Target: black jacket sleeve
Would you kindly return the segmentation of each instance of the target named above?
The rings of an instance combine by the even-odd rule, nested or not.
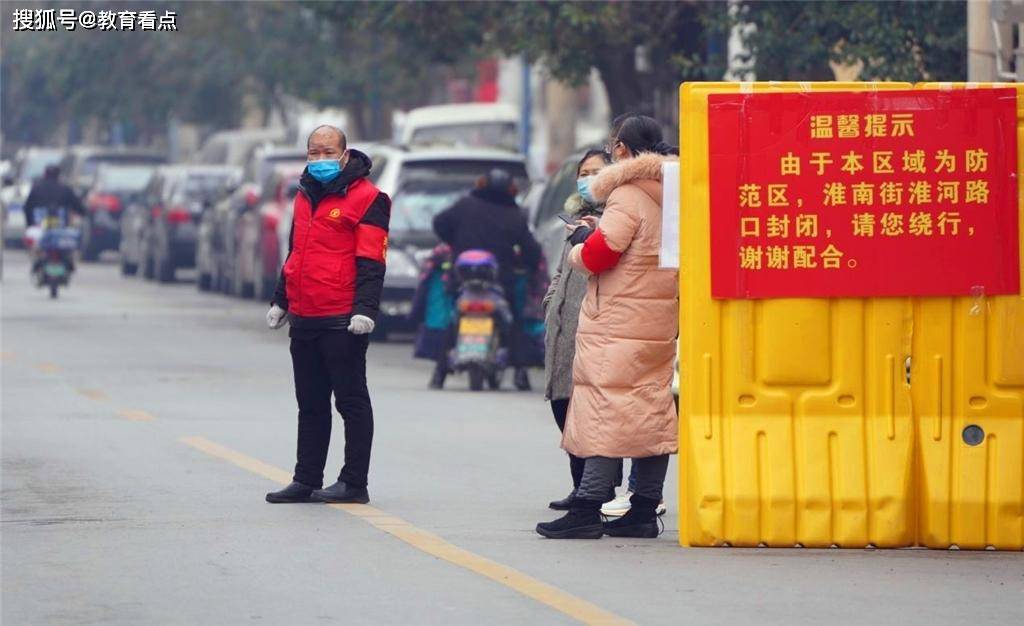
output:
[[[275,289],[271,303],[271,306],[276,305],[283,309],[288,310],[289,305],[286,293],[286,278],[284,272],[284,263],[282,267]],[[289,236],[289,245],[288,254],[285,258],[285,264],[292,253],[294,233],[294,220],[293,220]]]
[[[391,199],[381,191],[366,212],[356,229],[356,274],[355,297],[352,311],[353,315],[361,315],[376,321],[380,307],[380,303],[386,269],[386,260],[387,240],[391,209]]]
[[[77,193],[69,187],[65,186],[64,189],[66,206],[68,207],[68,210],[81,216],[85,216],[85,209]]]
[[[454,239],[458,228],[459,218],[458,214],[462,203],[457,201],[454,205],[436,215],[433,221],[433,228],[435,233],[441,241],[451,246],[454,246]]]

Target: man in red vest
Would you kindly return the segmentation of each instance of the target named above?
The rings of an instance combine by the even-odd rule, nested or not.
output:
[[[319,502],[368,503],[367,480],[373,432],[373,415],[366,379],[366,357],[370,332],[374,330],[383,284],[391,200],[367,179],[372,163],[367,155],[347,148],[347,139],[340,129],[324,125],[313,131],[307,142],[308,162],[295,198],[289,250],[267,318],[268,327],[276,329],[290,323],[290,344],[298,408],[297,461],[292,483],[280,491],[268,493],[265,500],[274,503]],[[345,463],[336,484],[322,488],[332,424],[331,393],[345,424]]]

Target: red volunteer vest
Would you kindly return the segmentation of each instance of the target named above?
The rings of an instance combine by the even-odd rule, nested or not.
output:
[[[330,195],[322,198],[314,214],[309,198],[301,190],[295,197],[293,208],[293,229],[292,249],[284,268],[290,313],[303,317],[317,317],[351,314],[355,293],[357,256],[379,257],[381,253],[365,254],[358,249],[361,242],[359,231],[365,227],[359,224],[380,191],[365,178],[352,183],[344,196]]]

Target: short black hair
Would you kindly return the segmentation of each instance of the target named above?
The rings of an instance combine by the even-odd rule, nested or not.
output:
[[[611,162],[610,155],[602,149],[589,149],[582,157],[579,161],[576,168],[576,173],[578,177],[583,164],[592,157],[599,156],[605,164],[609,164]]]
[[[307,150],[309,147],[312,136],[321,130],[328,129],[336,133],[339,138],[340,147],[342,151],[347,150],[347,138],[344,132],[339,128],[332,125],[323,124],[313,129],[313,130],[307,138]]]

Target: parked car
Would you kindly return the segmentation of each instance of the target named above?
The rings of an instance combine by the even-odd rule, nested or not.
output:
[[[280,141],[286,136],[283,128],[255,128],[253,129],[236,129],[217,132],[207,138],[193,159],[193,163],[212,165],[226,165],[244,167],[255,146]]]
[[[255,293],[256,284],[251,267],[241,268],[238,262],[243,258],[248,263],[252,256],[240,257],[240,239],[244,233],[242,218],[252,211],[257,210],[264,196],[264,189],[277,166],[297,168],[305,167],[306,153],[293,147],[277,147],[270,145],[254,146],[244,170],[244,182],[239,188],[216,203],[212,211],[205,214],[199,226],[199,240],[197,253],[198,285],[202,290],[215,289],[232,295],[250,297]],[[246,269],[250,273],[242,275]]]
[[[40,177],[47,166],[58,164],[64,155],[63,150],[52,148],[33,148],[20,149],[14,157],[11,170],[3,177],[3,185],[0,189],[0,206],[2,213],[3,240],[5,244],[22,245],[25,233],[26,221],[23,207],[34,181]]]
[[[190,165],[162,166],[154,174],[144,193],[142,202],[133,204],[122,220],[122,269],[125,274],[132,274],[140,267],[144,277],[157,279],[162,282],[174,281],[176,269],[195,266],[197,225],[203,213],[209,209],[213,200],[227,187],[237,184],[241,174],[239,168],[228,166]]]
[[[250,182],[245,182],[230,188],[201,216],[197,232],[197,252],[196,263],[198,288],[204,291],[211,290],[237,295],[234,267],[236,255],[235,246],[237,242],[234,231],[235,219],[238,214],[256,207],[261,197],[259,186]]]
[[[137,148],[91,146],[73,146],[65,154],[60,164],[63,180],[83,197],[94,181],[98,169],[101,163],[122,164],[146,164],[154,166],[167,163],[166,153],[149,149]]]
[[[268,301],[272,298],[280,270],[280,253],[278,235],[279,223],[285,213],[285,207],[290,207],[298,191],[299,181],[304,166],[291,164],[277,166],[266,183],[262,187],[262,197],[255,209],[244,211],[237,219],[236,253],[237,258],[234,264],[241,287],[241,296]]]
[[[402,125],[400,141],[403,146],[411,147],[422,146],[442,146],[466,148],[494,148],[517,152],[520,146],[519,127],[520,114],[517,106],[501,103],[468,103],[430,106],[413,109],[406,114]]]
[[[82,259],[87,261],[96,260],[103,251],[120,249],[121,217],[125,207],[140,199],[156,168],[150,165],[129,165],[101,164],[97,170],[94,182],[85,197],[84,203],[86,214],[82,221],[81,250]]]

